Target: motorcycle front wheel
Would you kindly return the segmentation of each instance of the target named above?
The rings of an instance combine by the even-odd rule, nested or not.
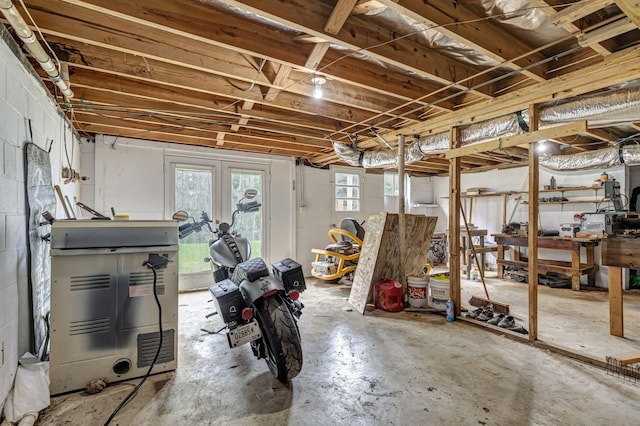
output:
[[[262,329],[266,352],[266,362],[272,374],[280,381],[285,383],[297,376],[302,369],[302,351],[299,331],[295,321],[285,302],[278,296],[262,299],[256,305],[258,320]]]

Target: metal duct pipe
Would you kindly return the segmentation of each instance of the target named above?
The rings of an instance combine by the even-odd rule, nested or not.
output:
[[[593,128],[600,126],[617,123],[636,122],[640,116],[640,86],[620,89],[594,95],[584,96],[548,104],[540,109],[540,123],[541,127],[580,120],[588,120],[589,127]]]
[[[588,169],[598,169],[614,167],[622,164],[631,165],[640,165],[640,145],[631,145],[618,148],[610,148],[585,152],[571,155],[561,155],[541,154],[539,161],[540,166],[556,171]]]
[[[544,153],[540,155],[539,161],[539,165],[548,169],[559,171],[564,170],[571,170],[605,168],[613,167],[622,164],[620,152],[619,148],[608,148],[594,151],[589,151],[571,155],[553,155]]]
[[[624,123],[637,120],[640,115],[640,85],[596,95],[570,99],[565,101],[541,104],[539,128],[546,128],[563,123],[580,120],[587,120],[590,127],[595,127],[601,124]],[[524,110],[511,114],[469,125],[461,128],[461,144],[465,146],[502,137],[527,133],[529,128],[528,110]],[[622,157],[616,161],[614,155],[604,150],[591,153],[583,153],[572,159],[573,156],[545,156],[540,158],[540,165],[556,170],[583,168],[611,167],[623,163]],[[376,149],[361,151],[349,145],[334,143],[334,150],[340,159],[352,165],[370,168],[397,165],[395,150],[383,150]],[[439,154],[448,151],[450,143],[448,131],[423,137],[406,149],[406,165],[419,160],[425,155]],[[640,151],[634,151],[633,157],[640,156]]]
[[[68,84],[62,77],[54,62],[40,44],[32,30],[29,27],[13,4],[11,0],[0,0],[0,10],[9,23],[14,29],[19,37],[24,43],[26,49],[37,61],[50,78],[53,83],[59,87],[65,98],[73,98],[74,95]]]
[[[632,145],[623,147],[622,152],[622,159],[625,164],[630,165],[640,165],[640,146],[636,145]]]
[[[352,166],[367,168],[394,167],[398,167],[398,153],[396,149],[373,149],[362,151],[354,148],[350,145],[333,142],[334,151],[341,160]],[[424,154],[421,150],[421,144],[417,142],[410,145],[405,151],[405,164],[411,164],[423,158]]]

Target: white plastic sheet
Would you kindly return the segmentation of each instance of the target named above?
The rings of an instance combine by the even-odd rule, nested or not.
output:
[[[13,389],[10,392],[4,407],[4,414],[7,420],[14,423],[20,421],[25,414],[36,413],[50,405],[49,384],[49,363],[40,361],[37,357],[29,353],[25,353],[19,362]]]

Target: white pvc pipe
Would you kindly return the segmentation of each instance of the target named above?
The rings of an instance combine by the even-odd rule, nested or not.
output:
[[[9,23],[14,29],[19,37],[24,43],[26,49],[37,61],[50,78],[52,82],[58,86],[65,98],[69,99],[73,98],[74,94],[69,85],[62,77],[51,58],[39,43],[34,33],[29,27],[13,4],[11,0],[0,0],[0,10]]]

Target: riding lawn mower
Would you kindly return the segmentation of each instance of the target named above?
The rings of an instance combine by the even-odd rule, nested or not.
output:
[[[361,224],[354,219],[350,218],[346,218],[342,220],[340,228],[332,228],[327,232],[332,242],[324,250],[320,249],[311,249],[316,255],[315,261],[312,262],[312,267],[311,274],[316,277],[328,283],[337,283],[343,277],[353,278],[353,273],[355,270],[359,259],[364,237],[365,231]]]

